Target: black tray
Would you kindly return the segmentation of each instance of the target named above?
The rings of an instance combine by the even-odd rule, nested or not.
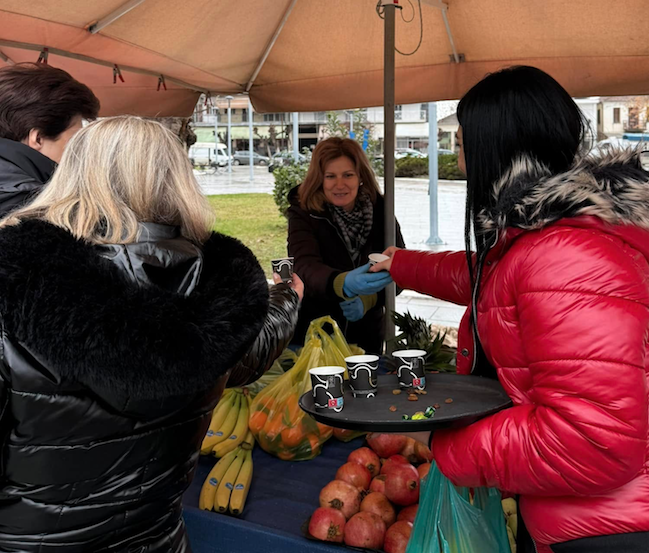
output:
[[[311,391],[303,395],[299,401],[300,407],[317,421],[334,427],[352,430],[383,432],[401,432],[431,430],[452,427],[466,426],[484,417],[511,406],[512,402],[498,381],[482,377],[451,374],[436,374],[426,373],[426,394],[417,396],[419,401],[409,401],[406,391],[394,396],[393,390],[398,389],[397,375],[378,375],[378,393],[373,399],[354,398],[347,382],[345,381],[344,408],[339,414],[332,411],[316,411]],[[402,415],[407,414],[411,416],[416,413],[436,404],[440,404],[433,418],[422,420],[403,420]],[[389,410],[391,405],[398,407],[394,413]],[[453,403],[445,403],[448,398],[453,399]]]

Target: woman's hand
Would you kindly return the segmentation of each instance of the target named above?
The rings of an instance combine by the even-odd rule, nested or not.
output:
[[[395,252],[404,249],[394,246],[389,246],[383,253],[383,255],[387,255],[389,258],[388,260],[378,263],[374,264],[369,270],[371,272],[377,272],[385,270],[386,271],[390,271],[393,258]]]
[[[304,284],[300,277],[295,273],[293,273],[292,280],[286,283],[288,286],[296,292],[301,303],[304,293]],[[278,273],[273,273],[273,280],[275,284],[279,284],[283,282],[281,277]]]

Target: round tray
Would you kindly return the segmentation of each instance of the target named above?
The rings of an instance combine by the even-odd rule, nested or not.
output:
[[[339,414],[332,411],[316,411],[311,391],[304,394],[299,401],[300,407],[317,421],[335,427],[353,430],[387,432],[401,432],[431,430],[468,425],[484,417],[511,406],[512,402],[498,381],[482,377],[452,374],[426,374],[426,394],[418,395],[418,401],[409,401],[407,392],[394,395],[392,391],[399,388],[396,375],[378,375],[378,394],[373,398],[354,398],[347,382],[345,382],[344,399],[344,408]],[[423,420],[403,420],[402,415],[411,415],[436,404],[440,404],[432,418]],[[395,412],[389,411],[392,404],[398,408]],[[452,403],[446,403],[446,399],[453,399]]]

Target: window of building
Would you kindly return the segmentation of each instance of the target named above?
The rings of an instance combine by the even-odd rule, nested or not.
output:
[[[395,120],[398,121],[402,120],[402,105],[396,105],[395,108]]]
[[[613,111],[613,123],[615,124],[619,124],[620,122],[620,108],[614,108]]]

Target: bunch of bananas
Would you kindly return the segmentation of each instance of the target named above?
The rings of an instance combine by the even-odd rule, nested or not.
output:
[[[201,447],[201,454],[206,455],[213,453],[217,458],[221,458],[235,449],[244,442],[249,429],[250,407],[250,399],[247,389],[234,388],[226,391],[213,412],[211,422]]]
[[[199,498],[199,508],[203,510],[213,510],[223,513],[229,510],[232,514],[237,515],[242,514],[251,483],[253,470],[252,451],[255,440],[249,431],[242,444],[223,456],[210,471],[202,487]]]
[[[229,509],[232,514],[237,515],[243,511],[251,482],[253,469],[252,452],[254,445],[254,438],[249,429],[250,407],[250,397],[247,389],[235,388],[226,391],[213,411],[211,423],[201,446],[201,455],[212,454],[219,459],[208,475],[202,487],[199,499],[199,508],[205,510],[215,510],[219,512],[225,512]]]

